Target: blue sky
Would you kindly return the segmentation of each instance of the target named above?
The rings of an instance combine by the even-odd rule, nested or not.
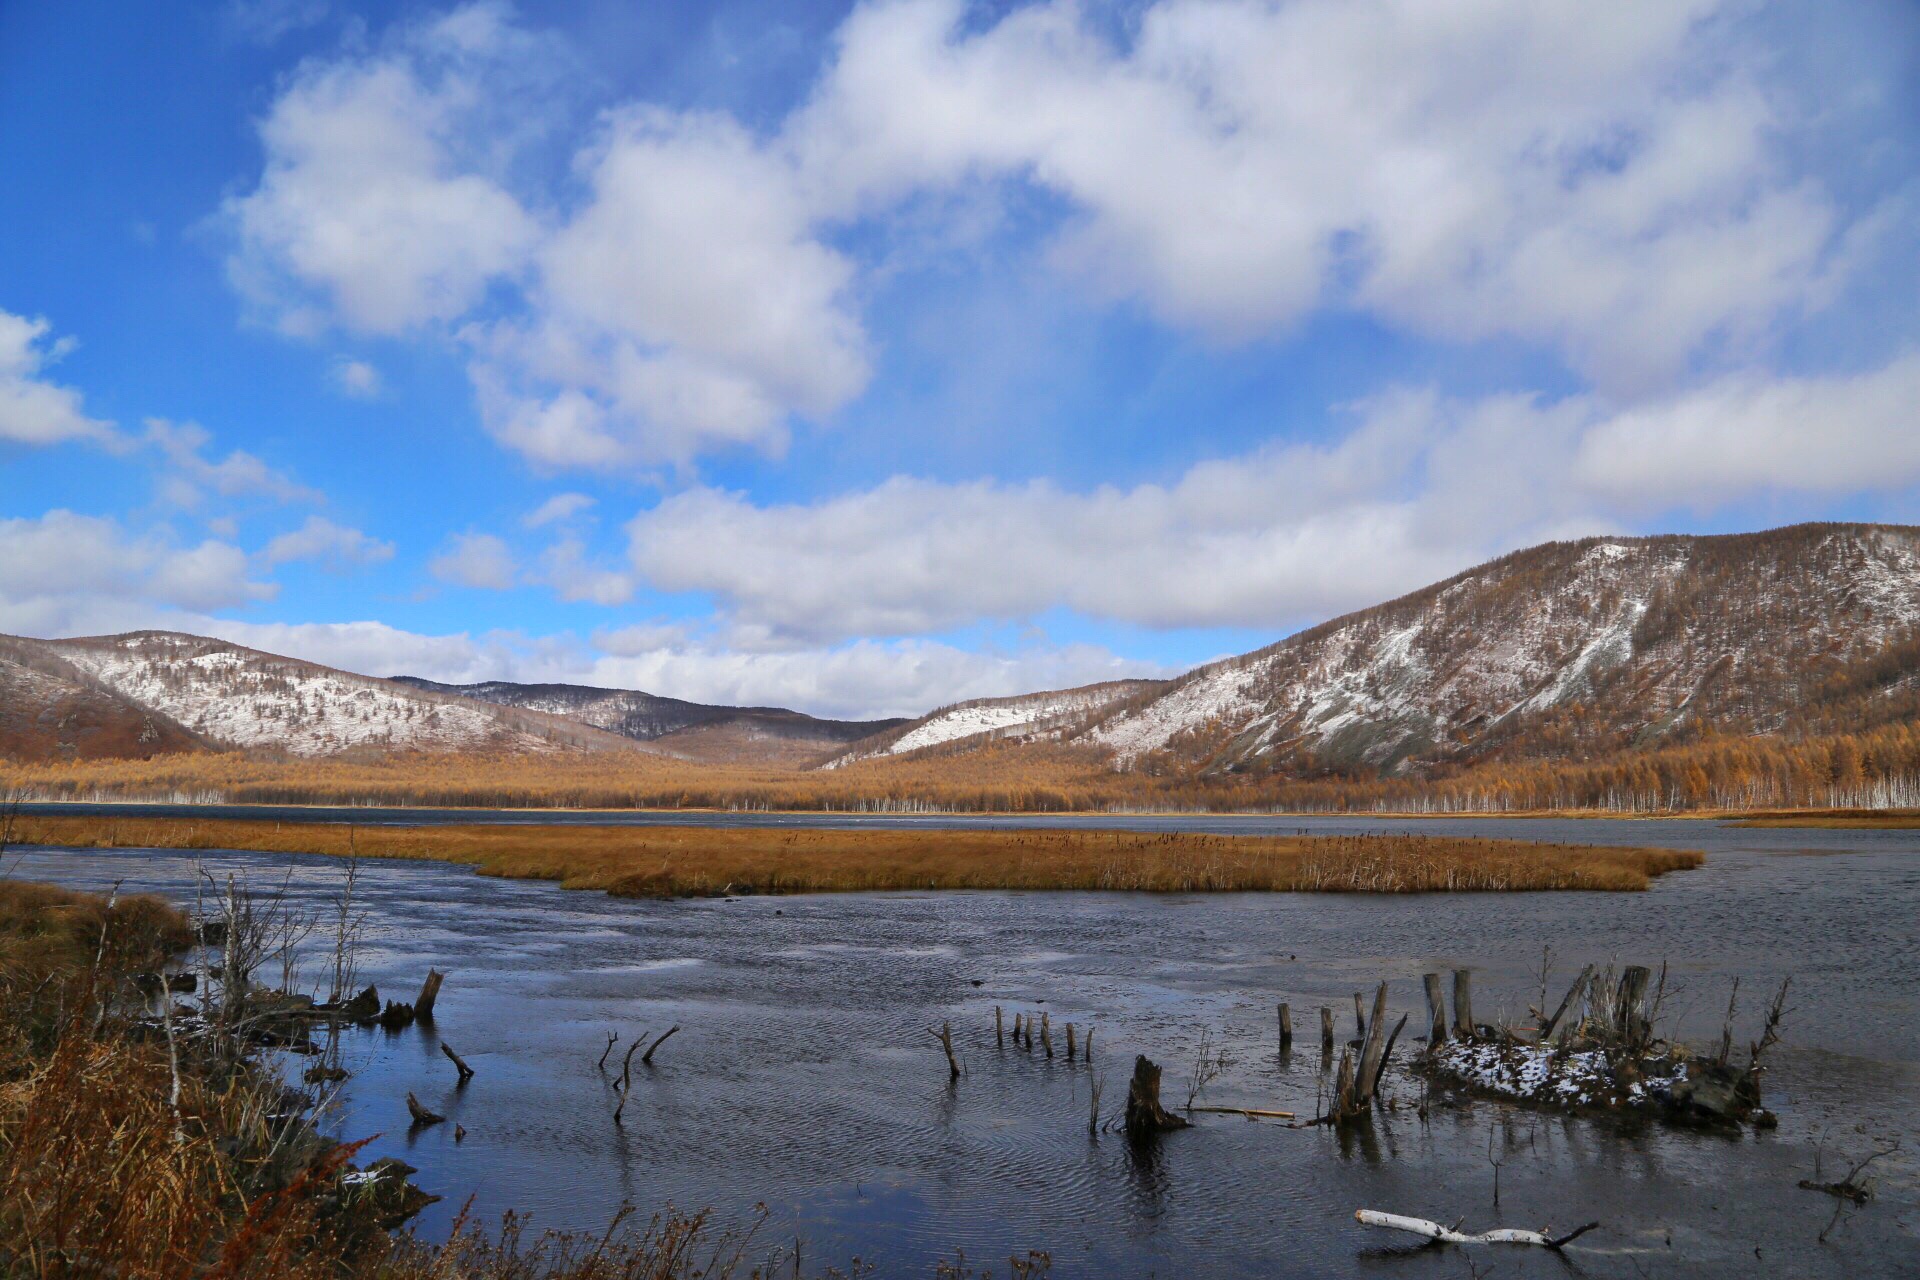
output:
[[[0,630],[37,636],[176,626],[380,674],[585,681],[848,715],[910,713],[959,698],[1163,672],[1252,647],[1534,541],[1599,532],[1724,531],[1816,518],[1915,520],[1920,469],[1920,18],[1911,4],[1616,3],[1182,0],[1115,4],[388,4],[285,0],[174,6],[0,5]]]

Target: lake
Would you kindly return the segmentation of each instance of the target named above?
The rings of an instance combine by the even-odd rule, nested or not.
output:
[[[360,896],[370,924],[360,971],[387,995],[410,1000],[429,965],[450,972],[433,1028],[343,1031],[349,1080],[335,1121],[344,1136],[381,1135],[362,1156],[402,1155],[442,1200],[416,1222],[422,1234],[441,1233],[468,1197],[483,1220],[517,1208],[541,1227],[599,1229],[623,1202],[712,1209],[728,1223],[768,1210],[758,1238],[769,1248],[803,1237],[808,1268],[863,1259],[891,1274],[924,1274],[958,1249],[979,1263],[1032,1247],[1052,1253],[1054,1276],[1464,1276],[1465,1257],[1353,1223],[1362,1206],[1483,1227],[1602,1224],[1562,1261],[1538,1249],[1475,1249],[1471,1260],[1504,1275],[1911,1275],[1920,1270],[1920,1119],[1920,832],[1747,830],[1701,821],[1227,818],[889,818],[668,814],[667,819],[779,825],[1066,825],[1270,833],[1389,830],[1704,848],[1706,867],[1663,877],[1647,894],[1179,895],[953,892],[662,901],[618,900],[431,863],[363,863]],[[1717,1037],[1733,976],[1742,979],[1738,1031],[1749,1036],[1780,977],[1794,978],[1785,1035],[1765,1084],[1778,1131],[1734,1134],[1618,1126],[1481,1102],[1416,1114],[1419,1082],[1395,1069],[1389,1090],[1407,1103],[1356,1137],[1210,1114],[1146,1151],[1086,1130],[1090,1081],[1105,1078],[1105,1111],[1117,1114],[1135,1052],[1161,1063],[1175,1105],[1205,1031],[1231,1061],[1201,1101],[1314,1113],[1322,1085],[1316,1006],[1333,1005],[1343,1040],[1353,1032],[1352,994],[1390,979],[1390,1005],[1420,1023],[1420,973],[1471,967],[1481,1020],[1537,1003],[1543,946],[1552,946],[1551,998],[1588,962],[1671,964],[1679,1031],[1703,1043]],[[191,901],[197,864],[316,907],[339,889],[341,861],[256,852],[14,850],[12,874],[87,888],[151,891]],[[1881,1194],[1820,1245],[1834,1201],[1797,1188],[1824,1144],[1826,1169],[1897,1140],[1902,1153],[1879,1164]],[[994,1045],[993,1008],[1048,1011],[1063,1053],[1063,1023],[1096,1029],[1092,1066]],[[622,1034],[683,1028],[637,1076],[623,1127],[596,1062],[611,1030]],[[954,1086],[929,1029],[950,1022],[968,1074]],[[408,1134],[407,1091],[459,1122]],[[1291,1002],[1299,1037],[1291,1055],[1278,1052],[1274,1006]],[[437,1040],[443,1036],[479,1073],[461,1090]]]

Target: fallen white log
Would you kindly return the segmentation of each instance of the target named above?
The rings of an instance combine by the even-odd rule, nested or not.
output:
[[[1520,1229],[1500,1228],[1477,1234],[1466,1234],[1434,1221],[1362,1209],[1355,1212],[1356,1221],[1364,1225],[1397,1230],[1423,1236],[1433,1242],[1465,1245],[1488,1244],[1522,1244],[1539,1246],[1558,1251],[1571,1241],[1601,1225],[1595,1221],[1556,1238],[1545,1233]]]

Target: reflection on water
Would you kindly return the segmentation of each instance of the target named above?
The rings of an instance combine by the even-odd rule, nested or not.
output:
[[[1458,1252],[1413,1250],[1351,1221],[1360,1206],[1483,1226],[1606,1223],[1575,1256],[1576,1275],[1911,1275],[1920,1249],[1914,1098],[1920,1095],[1920,833],[1733,831],[1698,823],[1559,822],[1541,830],[1463,821],[1501,834],[1708,847],[1710,863],[1638,895],[1225,896],[951,893],[637,903],[478,876],[438,864],[371,863],[360,872],[373,927],[363,975],[406,1000],[430,965],[450,972],[433,1028],[348,1032],[342,1132],[382,1134],[367,1155],[402,1154],[445,1199],[421,1223],[440,1231],[469,1194],[483,1218],[513,1206],[548,1227],[599,1227],[621,1203],[708,1205],[734,1221],[768,1205],[767,1245],[804,1237],[810,1262],[861,1258],[915,1273],[958,1247],[978,1261],[1033,1247],[1053,1252],[1056,1275],[1465,1275]],[[1420,972],[1472,966],[1483,1019],[1535,1002],[1542,945],[1551,943],[1558,988],[1585,962],[1671,962],[1682,988],[1672,1006],[1691,1035],[1715,1036],[1732,974],[1752,993],[1743,1029],[1781,973],[1795,976],[1788,1035],[1766,1087],[1783,1124],[1774,1135],[1615,1130],[1496,1106],[1388,1112],[1367,1132],[1345,1136],[1209,1114],[1146,1152],[1086,1128],[1091,1080],[1105,1077],[1105,1109],[1117,1113],[1135,1051],[1164,1063],[1168,1101],[1178,1103],[1201,1030],[1210,1028],[1233,1060],[1207,1100],[1313,1113],[1321,1084],[1316,1005],[1331,1004],[1350,1034],[1352,992],[1392,978],[1394,1012],[1416,1009]],[[193,860],[176,852],[27,852],[16,875],[192,896]],[[1824,1137],[1830,1153],[1903,1138],[1905,1153],[1833,1245],[1814,1243],[1833,1203],[1797,1188]],[[993,1047],[993,1007],[1050,1012],[1058,1045],[1065,1021],[1096,1028],[1094,1065]],[[655,1034],[680,1024],[650,1070],[638,1064],[624,1128],[596,1063],[610,1032]],[[206,854],[203,859],[312,896],[335,891],[340,863],[288,855]],[[1535,1250],[1475,1255],[1502,1274],[1563,1275],[1569,1266]],[[968,1075],[954,1087],[927,1028],[951,1021]],[[460,1123],[409,1135],[403,1101],[408,1090]],[[1273,1018],[1276,1001],[1291,1000],[1302,1045],[1281,1056]],[[437,1045],[442,1035],[479,1073],[463,1091]],[[1395,1087],[1410,1105],[1419,1087],[1402,1076]]]

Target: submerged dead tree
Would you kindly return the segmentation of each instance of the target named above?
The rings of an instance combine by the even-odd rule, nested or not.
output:
[[[1187,1120],[1166,1110],[1160,1100],[1162,1069],[1143,1055],[1138,1055],[1130,1082],[1124,1122],[1127,1133],[1136,1140],[1148,1138],[1161,1132],[1189,1127]]]

